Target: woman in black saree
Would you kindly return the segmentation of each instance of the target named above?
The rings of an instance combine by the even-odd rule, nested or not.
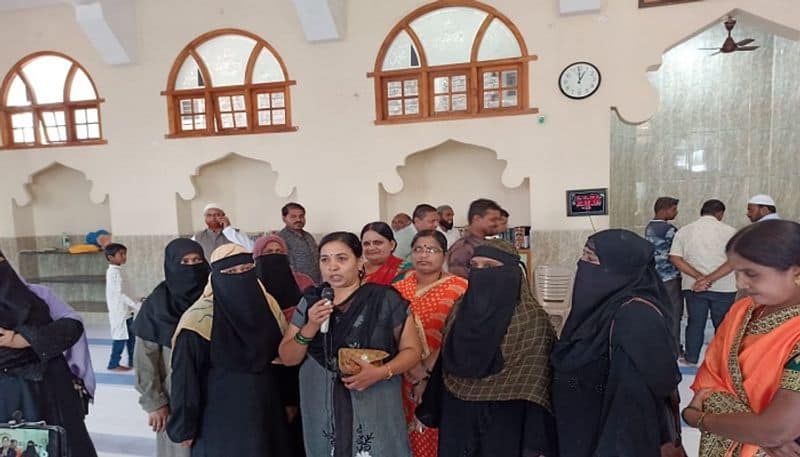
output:
[[[288,365],[300,365],[300,393],[306,452],[310,457],[411,457],[401,397],[401,374],[421,361],[421,343],[412,317],[408,315],[408,304],[392,287],[375,284],[362,284],[358,262],[362,252],[359,237],[347,232],[333,232],[320,241],[320,265],[323,278],[335,292],[332,302],[319,298],[321,294],[307,294],[300,302],[282,342],[280,350],[281,361]],[[349,376],[341,375],[338,364],[338,352],[342,347],[381,350],[389,354],[381,366],[375,366],[359,359],[360,373]],[[330,327],[327,334],[319,330],[328,318]]]

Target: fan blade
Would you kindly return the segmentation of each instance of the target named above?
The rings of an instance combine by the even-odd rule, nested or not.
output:
[[[716,51],[720,49],[721,48],[698,48],[698,50],[711,50]]]
[[[736,43],[739,46],[744,46],[749,44],[755,41],[756,40],[752,38],[748,38],[740,41]]]
[[[709,56],[713,56],[717,55],[721,53],[722,52],[719,51],[715,52],[709,55]]]
[[[751,51],[755,50],[759,48],[759,46],[741,46],[737,48],[736,51]]]

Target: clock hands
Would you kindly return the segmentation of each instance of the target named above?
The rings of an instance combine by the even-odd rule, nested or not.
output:
[[[585,71],[581,73],[579,69],[578,71],[578,84],[582,84],[581,83],[583,77],[586,73],[586,71]]]

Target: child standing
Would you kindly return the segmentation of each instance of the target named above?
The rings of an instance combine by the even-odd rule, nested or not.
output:
[[[112,371],[124,372],[132,369],[135,337],[132,331],[133,315],[140,307],[139,303],[130,298],[129,284],[122,266],[127,262],[127,249],[124,245],[117,243],[111,243],[105,247],[105,255],[109,265],[106,274],[106,296],[113,343],[108,369]],[[128,366],[120,365],[122,353],[127,346],[128,356]]]

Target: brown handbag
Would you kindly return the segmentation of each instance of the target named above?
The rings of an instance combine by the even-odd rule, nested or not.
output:
[[[382,361],[390,355],[386,352],[381,350],[357,348],[340,348],[338,352],[338,363],[340,372],[345,375],[354,375],[360,373],[361,367],[357,361],[358,360],[369,362],[373,365],[378,366],[382,365]]]

